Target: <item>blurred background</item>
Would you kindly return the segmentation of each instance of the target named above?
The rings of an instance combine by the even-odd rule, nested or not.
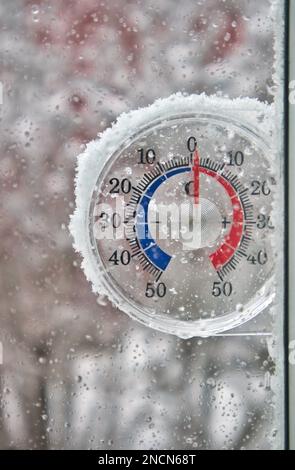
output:
[[[276,89],[272,81],[274,28],[270,0],[125,0],[112,2],[95,0],[11,0],[0,4],[0,79],[3,85],[3,102],[0,106],[1,128],[0,151],[0,338],[3,348],[3,363],[0,367],[0,448],[149,449],[266,449],[280,445],[282,437],[274,416],[275,401],[273,388],[276,366],[271,356],[269,342],[262,338],[225,338],[181,340],[140,326],[112,306],[106,298],[94,296],[80,268],[80,258],[74,253],[68,229],[69,217],[74,208],[73,183],[77,154],[122,112],[143,106],[177,91],[254,97],[272,103]]]

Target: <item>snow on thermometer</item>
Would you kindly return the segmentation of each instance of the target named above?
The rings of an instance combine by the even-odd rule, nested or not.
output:
[[[273,280],[275,266],[273,242],[276,231],[274,212],[276,201],[277,172],[273,153],[271,122],[272,107],[250,99],[232,100],[202,95],[187,96],[176,94],[149,107],[122,115],[114,125],[88,146],[79,159],[76,183],[76,209],[71,220],[70,228],[75,241],[75,248],[83,255],[83,268],[96,293],[106,294],[115,305],[137,320],[156,329],[182,337],[207,336],[225,333],[252,320],[272,303],[275,296],[275,284]]]

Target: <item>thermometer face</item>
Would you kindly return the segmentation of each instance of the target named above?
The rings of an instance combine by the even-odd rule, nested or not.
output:
[[[229,330],[250,320],[269,305],[273,298],[272,285],[273,262],[272,235],[275,231],[272,209],[276,186],[269,158],[270,151],[265,141],[248,128],[230,120],[210,115],[191,114],[176,116],[154,122],[142,129],[122,144],[107,161],[99,176],[91,198],[89,214],[89,231],[93,253],[106,287],[115,304],[140,321],[161,330],[183,336],[209,336]]]

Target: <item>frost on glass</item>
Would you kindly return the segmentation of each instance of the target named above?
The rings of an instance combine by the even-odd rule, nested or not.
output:
[[[277,164],[281,157],[283,1],[225,0],[146,1],[98,2],[93,0],[72,2],[71,9],[67,1],[14,1],[0,5],[1,69],[1,155],[0,159],[1,197],[1,266],[0,375],[1,379],[0,448],[185,449],[271,449],[283,447],[282,299],[281,254],[276,238],[272,252],[275,274],[276,301],[258,326],[235,335],[184,339],[140,325],[112,304],[103,289],[92,292],[80,266],[83,258],[73,250],[68,224],[75,207],[74,183],[77,155],[84,153],[86,144],[108,128],[121,113],[144,107],[176,93],[186,96],[203,93],[227,100],[242,97],[260,101],[269,116],[271,156]],[[282,212],[276,212],[272,222],[282,240]],[[282,175],[275,169],[276,204],[281,196]]]

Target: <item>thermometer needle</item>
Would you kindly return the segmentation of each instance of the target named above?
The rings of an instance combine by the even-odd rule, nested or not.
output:
[[[194,185],[194,202],[197,206],[199,204],[200,190],[200,159],[198,150],[196,150],[194,154],[193,165]]]

